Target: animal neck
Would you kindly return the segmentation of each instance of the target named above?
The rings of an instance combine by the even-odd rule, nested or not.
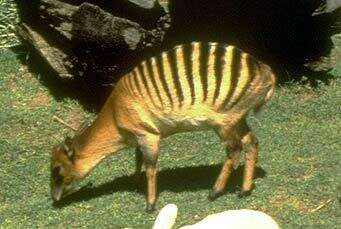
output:
[[[73,141],[75,153],[74,163],[75,167],[75,171],[81,178],[85,176],[103,159],[109,155],[118,151],[126,147],[126,145],[123,137],[119,131],[113,117],[113,107],[106,103],[99,114],[94,123],[82,132],[74,137]]]

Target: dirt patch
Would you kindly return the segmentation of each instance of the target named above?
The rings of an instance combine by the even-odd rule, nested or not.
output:
[[[3,88],[5,88],[9,90],[14,92],[18,89],[16,81],[13,79],[15,79],[15,75],[14,74],[10,74],[8,78],[8,80],[4,81]]]
[[[315,206],[313,202],[309,200],[305,199],[298,199],[300,198],[294,196],[290,196],[286,191],[282,189],[275,192],[273,197],[269,200],[269,202],[277,212],[275,213],[280,213],[283,209],[283,207],[289,207],[297,210],[301,213],[305,214],[310,212],[314,207]]]
[[[74,128],[77,129],[83,124],[85,120],[84,115],[84,111],[80,108],[75,108],[71,110],[67,114],[65,122],[67,123]]]
[[[29,107],[27,108],[33,109],[41,107],[48,106],[50,103],[50,96],[46,93],[48,92],[42,91],[38,91],[33,97],[32,99],[28,101],[26,105]]]

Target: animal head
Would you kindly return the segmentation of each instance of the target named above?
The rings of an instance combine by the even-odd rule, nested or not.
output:
[[[76,160],[75,154],[74,139],[81,136],[90,126],[90,122],[86,121],[80,127],[76,132],[73,139],[67,136],[64,142],[54,147],[53,149],[51,161],[51,195],[53,200],[57,201],[61,199],[63,195],[70,194],[73,190],[76,184],[83,176],[81,176],[76,172],[75,167],[75,158]]]
[[[72,139],[67,137],[64,142],[54,147],[52,154],[51,163],[51,195],[54,201],[59,201],[63,195],[68,194],[72,191],[76,183],[80,179],[75,170],[74,167],[75,152],[74,151]]]

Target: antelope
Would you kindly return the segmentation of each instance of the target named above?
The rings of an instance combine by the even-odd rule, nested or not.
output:
[[[226,149],[226,157],[221,170],[212,189],[209,194],[209,199],[213,200],[223,194],[229,177],[234,167],[238,163],[241,151],[245,150],[245,163],[240,196],[248,196],[253,188],[253,179],[258,153],[258,143],[247,124],[246,117],[251,110],[257,111],[267,102],[274,93],[275,83],[275,76],[270,67],[235,46],[216,43],[193,42],[178,46],[147,59],[138,64],[129,72],[120,78],[94,122],[78,131],[72,139],[68,138],[62,143],[53,148],[51,163],[51,191],[52,197],[56,202],[69,193],[77,182],[83,178],[103,159],[109,155],[128,147],[136,147],[136,169],[135,173],[137,177],[141,174],[141,166],[145,165],[147,184],[147,211],[152,212],[155,208],[157,193],[156,183],[157,179],[157,163],[160,140],[173,134],[186,131],[213,130],[217,133]]]

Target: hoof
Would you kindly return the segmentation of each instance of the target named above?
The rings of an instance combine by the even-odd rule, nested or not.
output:
[[[155,210],[155,202],[154,204],[150,204],[148,203],[146,208],[146,212],[149,213],[153,213]]]
[[[251,195],[251,193],[255,187],[255,186],[253,183],[250,190],[239,190],[237,194],[239,198],[241,198],[246,197]]]
[[[208,198],[208,200],[213,201],[224,194],[224,192],[222,191],[211,190],[209,193]]]
[[[252,190],[247,190],[249,191],[241,191],[238,193],[238,197],[241,198],[243,198],[251,195]]]

